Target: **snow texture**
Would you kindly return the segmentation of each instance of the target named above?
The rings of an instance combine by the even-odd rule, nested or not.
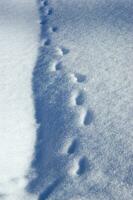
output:
[[[133,194],[133,89],[132,79],[133,71],[133,0],[38,0],[35,9],[35,1],[23,1],[23,3],[16,4],[19,0],[12,0],[13,5],[11,8],[9,2],[6,4],[10,11],[17,5],[19,5],[22,11],[12,15],[17,16],[14,21],[19,22],[21,14],[23,16],[21,24],[15,23],[13,31],[20,36],[22,34],[21,44],[16,42],[16,35],[12,42],[13,47],[6,43],[9,47],[5,49],[4,55],[9,56],[6,62],[5,71],[1,74],[2,79],[0,83],[7,85],[1,87],[3,91],[0,99],[2,118],[2,125],[0,125],[0,130],[4,130],[1,136],[7,138],[1,141],[0,153],[3,157],[0,173],[4,178],[1,179],[1,199],[14,200],[22,199],[31,200],[132,200]],[[40,27],[40,33],[38,55],[36,55],[37,45],[37,36],[39,32],[37,27]],[[9,183],[16,176],[20,177],[20,191],[18,182]],[[2,23],[8,33],[11,24]],[[10,41],[4,33],[2,42]],[[40,19],[37,26],[37,8]],[[32,101],[31,80],[32,76],[32,80],[33,100]],[[7,51],[14,52],[14,56],[9,54]],[[34,68],[35,56],[37,57],[36,63]],[[10,67],[12,62],[14,62],[12,70]],[[24,9],[28,11],[27,16],[24,12]],[[7,97],[3,97],[3,94],[7,94]],[[15,30],[18,24],[18,31]],[[5,154],[8,160],[5,161]],[[12,165],[7,167],[7,163]],[[25,194],[21,194],[22,189]],[[34,70],[32,75],[33,66]]]
[[[40,17],[40,47],[37,61],[33,76],[33,87],[37,127],[37,137],[33,161],[31,165],[31,174],[27,188],[27,191],[38,196],[37,200],[69,200],[120,200],[131,200],[133,196],[133,125],[132,121],[133,113],[133,86],[132,82],[133,72],[133,14],[133,4],[132,0],[73,0],[69,1],[63,0],[43,0],[38,2]]]

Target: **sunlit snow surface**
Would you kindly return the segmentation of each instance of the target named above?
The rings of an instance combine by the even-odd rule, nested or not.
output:
[[[36,11],[29,13],[31,20],[24,20],[30,30],[25,37],[30,38],[22,40],[25,46],[27,40],[30,41],[33,33],[34,40],[37,36],[37,26],[40,27],[40,46],[38,50],[38,56],[34,67],[35,57],[32,59],[34,49],[27,42],[27,52],[30,48],[31,56],[26,53],[24,54],[28,64],[29,60],[31,68],[27,71],[20,67],[21,80],[18,75],[15,84],[18,82],[18,86],[13,88],[10,96],[7,90],[8,98],[15,94],[12,105],[16,113],[17,117],[9,115],[11,107],[6,97],[3,101],[10,109],[6,108],[2,105],[3,120],[6,127],[15,120],[13,125],[9,127],[10,139],[3,133],[4,137],[7,137],[5,144],[2,142],[3,163],[5,163],[5,157],[11,159],[10,165],[14,170],[12,173],[8,164],[9,177],[13,177],[18,173],[18,166],[23,169],[20,171],[21,179],[27,173],[26,179],[25,198],[39,200],[132,200],[133,194],[133,94],[133,86],[132,82],[133,72],[133,0],[40,0],[37,1]],[[13,139],[14,129],[18,131],[19,127],[28,140],[19,137],[19,143]],[[8,81],[10,77],[12,84],[14,75],[19,68],[15,64],[16,69],[9,71],[12,75],[7,77],[7,88],[11,85]],[[10,156],[10,145],[15,146],[15,150],[13,153],[18,160],[16,164]],[[32,84],[36,124],[36,134],[34,123],[33,101],[31,97],[32,92],[30,82],[32,76]],[[18,112],[17,104],[18,100],[20,107],[26,105],[26,114]],[[21,92],[19,83],[26,85],[22,90],[27,93],[22,99],[20,96]],[[18,119],[29,128],[28,134],[23,127],[19,126]],[[28,151],[22,151],[22,154],[16,154],[16,148],[19,151],[20,145]],[[40,17],[40,21],[36,24],[35,14],[38,9]],[[31,6],[26,1],[23,4],[29,12]],[[18,54],[15,46],[15,55],[10,62],[14,62]],[[9,182],[5,172],[1,171],[2,175],[6,177],[6,184]],[[14,187],[15,192],[18,184],[14,186],[10,182],[10,187]],[[34,148],[34,157],[31,163],[31,156]],[[20,65],[22,58],[16,62]],[[5,80],[5,76],[1,75],[3,79],[2,84]],[[23,38],[25,32],[20,31]],[[20,45],[20,52],[24,47]],[[1,99],[3,98],[5,90],[4,89]],[[20,92],[16,98],[17,90]],[[22,194],[18,199],[23,199]],[[5,149],[8,149],[5,155]],[[3,168],[6,169],[6,163]],[[21,16],[18,12],[16,15]],[[33,76],[32,72],[34,66]]]
[[[34,144],[36,135],[35,128],[34,110],[33,103],[31,78],[32,80],[32,72],[36,61],[38,45],[38,38],[39,32],[37,6],[34,0],[11,0],[7,1],[3,0],[0,0],[0,200],[25,200],[23,192],[26,184],[26,180],[25,177],[27,173],[32,157]]]

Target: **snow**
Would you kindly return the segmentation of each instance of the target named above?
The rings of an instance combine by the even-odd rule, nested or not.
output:
[[[133,192],[133,108],[132,104],[133,100],[133,86],[132,82],[133,72],[132,66],[133,60],[133,4],[132,0],[73,0],[69,1],[65,0],[38,0],[36,6],[35,2],[25,0],[21,3],[15,0],[10,3],[3,3],[11,11],[6,14],[10,14],[12,9],[16,8],[17,13],[11,13],[19,18],[15,17],[15,24],[11,17],[6,26],[3,19],[2,26],[4,30],[1,34],[3,38],[1,42],[3,42],[1,54],[7,56],[6,61],[0,60],[5,67],[1,72],[1,81],[2,89],[0,101],[2,121],[0,125],[0,130],[4,130],[0,138],[5,138],[1,145],[0,155],[3,159],[0,167],[2,190],[1,194],[11,194],[6,198],[9,200],[15,199],[56,200],[89,200],[132,200]],[[39,11],[40,19],[37,25],[37,8]],[[15,177],[19,177],[20,187],[16,181]],[[3,18],[4,10],[1,6],[1,14]],[[40,47],[37,42],[40,34]],[[11,32],[10,37],[10,42],[7,35]],[[20,26],[20,16],[22,21]],[[18,7],[21,9],[18,13]],[[17,43],[17,34],[19,39]]]
[[[26,176],[32,157],[36,134],[36,126],[34,116],[34,111],[32,93],[32,84],[31,86],[32,73],[36,60],[37,54],[39,29],[37,21],[38,21],[38,13],[35,1],[29,0],[22,1],[16,0],[12,0],[8,1],[0,0],[0,45],[1,49],[0,54],[0,139],[0,199],[5,199],[12,200],[23,199],[23,193],[26,182],[25,176]]]

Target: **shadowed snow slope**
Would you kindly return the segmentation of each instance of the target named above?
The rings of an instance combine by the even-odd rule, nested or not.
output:
[[[133,111],[132,107],[133,97],[133,86],[131,84],[133,73],[132,65],[133,61],[133,4],[132,0],[63,0],[39,0],[38,4],[40,15],[40,24],[41,30],[39,55],[33,75],[33,84],[34,98],[36,113],[36,119],[38,127],[34,159],[31,166],[31,171],[27,188],[29,193],[37,195],[37,199],[42,200],[48,199],[51,200],[79,200],[131,200],[133,193],[133,136],[132,123]]]
[[[38,43],[39,27],[37,23],[38,17],[36,1],[32,0],[9,0],[11,1],[0,0],[0,72],[0,199],[15,200],[24,199],[23,192],[26,182],[25,178],[30,162],[32,159],[33,150],[35,139],[35,129],[34,110],[32,96],[32,87],[31,83],[33,67],[36,60],[37,55]]]

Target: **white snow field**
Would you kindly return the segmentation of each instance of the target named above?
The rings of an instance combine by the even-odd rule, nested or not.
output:
[[[24,188],[26,184],[26,180],[25,177],[27,173],[32,157],[36,134],[35,127],[34,111],[32,93],[32,86],[31,82],[32,76],[32,72],[36,61],[38,45],[39,26],[38,25],[38,14],[37,5],[35,1],[31,0],[9,0],[11,1],[0,0],[0,70],[0,200],[5,200],[3,199],[12,200],[24,200]]]
[[[1,89],[0,108],[1,115],[0,124],[1,137],[0,150],[1,165],[0,166],[0,185],[1,199],[14,200],[22,199],[31,200],[133,200],[133,194],[133,86],[132,82],[133,72],[133,0],[38,0],[36,5],[35,0],[16,1],[4,2],[4,0],[0,2],[1,27],[0,36],[2,36],[0,58],[1,73],[0,85]],[[40,44],[39,49],[37,41],[40,36]],[[37,25],[37,20],[40,16],[40,21]],[[39,14],[37,17],[37,10]]]

